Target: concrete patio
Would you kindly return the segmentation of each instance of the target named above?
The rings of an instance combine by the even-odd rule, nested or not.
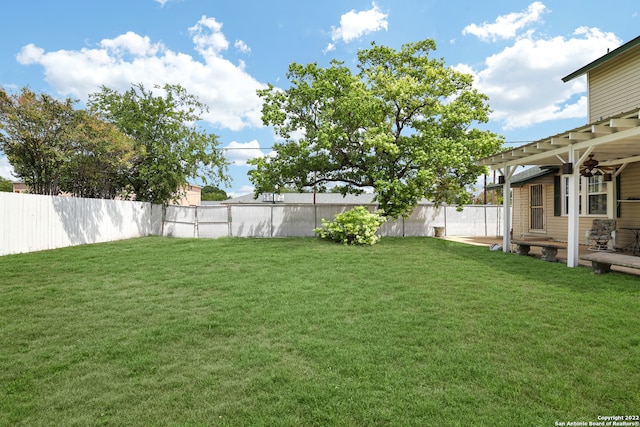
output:
[[[473,245],[489,247],[496,243],[502,245],[502,236],[474,236],[470,237],[452,236],[446,236],[441,239],[454,241]],[[634,275],[640,276],[640,270],[627,268],[616,266],[612,266],[612,270]],[[566,244],[561,242],[556,242],[565,248],[559,250],[557,255],[558,263],[566,264]],[[542,254],[540,247],[531,247],[529,255],[540,258]],[[590,253],[588,246],[580,244],[579,247],[579,256]],[[592,269],[591,262],[580,260],[578,265]],[[514,256],[518,256],[515,252],[515,244],[513,244],[511,250]],[[631,254],[628,252],[623,252],[626,254]]]

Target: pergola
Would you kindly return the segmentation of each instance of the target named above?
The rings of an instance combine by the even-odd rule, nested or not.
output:
[[[640,108],[553,136],[546,138],[479,160],[477,164],[487,166],[501,173],[500,181],[503,185],[504,195],[504,214],[503,251],[509,251],[511,240],[510,232],[511,228],[510,201],[511,179],[518,166],[555,166],[560,168],[563,174],[568,177],[568,212],[567,263],[568,267],[578,266],[579,228],[579,181],[581,168],[591,157],[598,160],[598,167],[612,167],[612,173],[614,177],[620,174],[629,163],[640,161]]]

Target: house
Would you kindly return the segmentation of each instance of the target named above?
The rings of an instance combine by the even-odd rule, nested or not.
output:
[[[15,181],[17,182],[12,182],[13,186],[13,192],[16,193],[26,193],[28,192],[28,188],[26,184],[23,182]]]
[[[503,217],[503,251],[509,251],[512,238],[544,237],[567,242],[567,266],[572,267],[578,266],[578,246],[585,243],[585,231],[590,229],[595,218],[616,219],[619,237],[618,247],[633,242],[634,234],[626,227],[640,227],[640,37],[638,37],[564,77],[564,83],[586,74],[588,85],[588,124],[479,160],[477,164],[487,166],[501,173],[500,180],[505,195],[512,191],[513,200],[512,215],[509,198],[505,198]],[[524,175],[514,173],[521,167],[528,167]]]
[[[202,187],[194,184],[186,184],[182,189],[181,195],[178,201],[171,203],[183,206],[197,206],[201,205],[201,193]]]

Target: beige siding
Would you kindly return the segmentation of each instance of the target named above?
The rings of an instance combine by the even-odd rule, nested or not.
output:
[[[191,184],[182,187],[182,195],[177,204],[184,206],[199,206],[201,203],[201,187]]]
[[[550,206],[550,213],[547,230],[547,233],[549,237],[555,240],[565,242],[568,240],[568,218],[566,215],[554,216],[553,202],[554,204],[553,195],[554,190],[553,185],[553,177],[550,177],[546,182],[548,185],[548,202]],[[579,243],[585,243],[583,236],[585,235],[586,230],[590,229],[594,217],[582,216],[579,219]]]
[[[640,107],[640,46],[637,47],[621,55],[608,63],[594,69],[588,73],[589,93],[589,123]]]
[[[549,214],[547,226],[547,235],[557,241],[567,241],[567,216],[554,216],[554,183],[553,185],[554,177],[550,176],[545,178],[545,184],[547,187],[547,202],[549,205]]]
[[[526,185],[513,188],[514,199],[513,208],[512,229],[514,238],[531,237],[548,237],[549,231],[549,227],[553,222],[553,177],[549,176],[537,180],[534,184],[544,184],[544,230],[530,230],[530,185]]]
[[[553,185],[554,177],[549,175],[527,185],[512,188],[514,196],[512,226],[514,239],[526,237],[543,237],[566,242],[568,237],[568,216],[554,216],[554,190]],[[530,185],[545,184],[545,214],[544,221],[545,227],[544,231],[529,230],[529,193]],[[632,182],[640,182],[640,163],[628,166],[622,177],[622,197],[640,197],[640,186],[633,186]],[[633,218],[621,218],[620,222],[624,224],[631,223],[640,226],[640,201],[636,204],[622,208],[630,211],[628,216]],[[579,221],[579,244],[585,244],[585,233],[591,226],[595,216],[580,216]],[[625,182],[629,182],[628,187],[631,194],[636,187],[636,195],[624,196]]]
[[[631,243],[633,234],[629,231],[621,229],[624,227],[640,227],[640,184],[640,163],[634,163],[627,166],[621,174],[620,185],[620,198],[623,202],[620,203],[620,216],[617,223],[619,233],[618,242],[618,246],[624,246]],[[639,201],[628,201],[636,199]]]
[[[527,209],[528,205],[528,187],[524,186],[519,187],[514,187],[512,190],[513,194],[512,227],[513,233],[513,238],[521,238],[528,235],[528,213]]]
[[[25,183],[21,182],[13,182],[13,192],[16,193],[27,193],[28,191],[28,189]]]

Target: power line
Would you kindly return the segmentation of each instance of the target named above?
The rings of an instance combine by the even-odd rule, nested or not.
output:
[[[534,142],[534,141],[527,140],[523,140],[521,141],[506,141],[504,142],[505,146],[507,144],[511,145],[512,144],[526,144]]]
[[[261,146],[257,146],[259,147],[224,147],[221,149],[227,151],[240,150],[273,150],[274,147],[270,146],[265,147]],[[534,141],[528,140],[518,140],[514,141],[505,141],[504,144],[507,145],[514,145],[518,144],[518,145],[531,143]]]

